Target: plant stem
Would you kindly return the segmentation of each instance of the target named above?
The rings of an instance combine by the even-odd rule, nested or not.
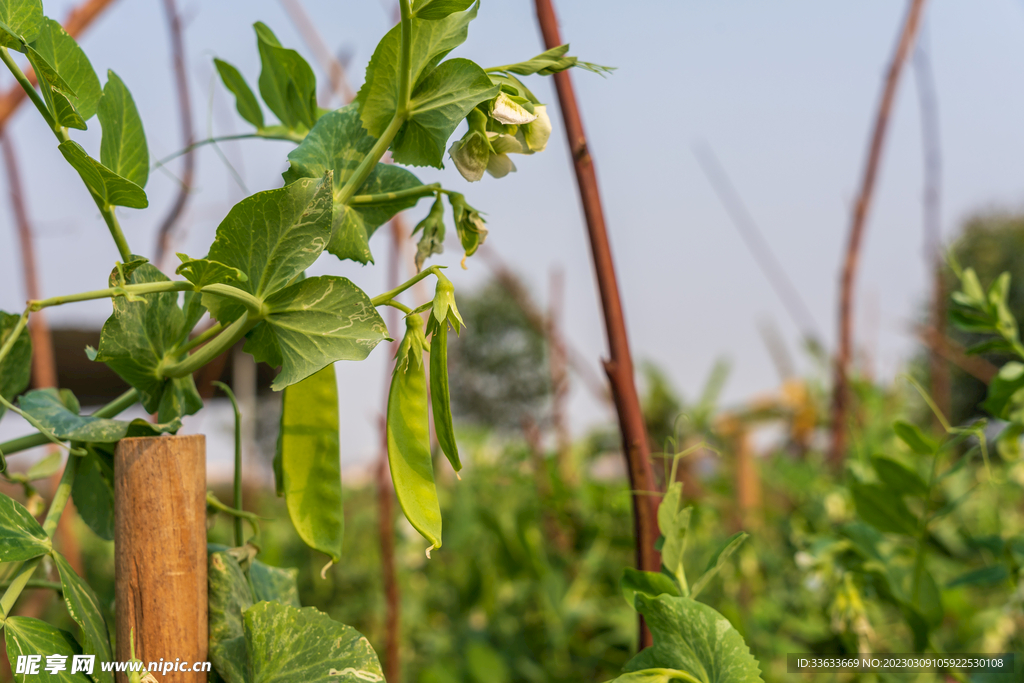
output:
[[[183,281],[163,281],[149,283],[131,284],[76,294],[60,296],[36,301],[29,302],[31,311],[37,311],[48,307],[83,301],[129,295],[143,295],[155,293],[189,291],[195,289],[191,282]]]
[[[177,349],[178,353],[186,353],[199,346],[218,334],[223,328],[222,323],[216,323],[195,337],[183,344]]]
[[[41,114],[48,127],[55,132],[61,129],[54,120],[41,96],[37,91],[21,69],[13,59],[6,47],[0,47],[0,58],[8,68]]]
[[[243,510],[242,491],[242,461],[241,438],[241,415],[235,395],[229,386],[222,382],[216,380],[213,385],[221,389],[228,397],[231,402],[234,413],[234,460],[233,503],[236,510]],[[242,518],[235,516],[234,521],[235,547],[240,547],[244,543],[242,523]]]
[[[375,307],[387,304],[392,299],[435,272],[439,274],[440,266],[431,266],[405,282],[394,289],[374,297],[371,302]]]
[[[222,331],[217,337],[185,359],[160,368],[161,376],[171,378],[185,377],[199,369],[230,348],[260,321],[250,321],[248,312],[244,312],[242,316]]]
[[[227,514],[237,519],[247,521],[253,529],[253,535],[258,538],[259,534],[258,515],[235,508],[231,508],[216,498],[212,491],[207,491],[206,502],[208,506],[213,508],[220,512]]]
[[[262,138],[275,139],[290,139],[259,134],[259,132],[250,133],[213,137],[198,141],[188,145],[184,148],[168,156],[161,159],[154,163],[152,170],[157,170],[169,162],[198,148],[210,144],[215,144],[221,142],[239,140]]]
[[[399,0],[401,31],[402,38],[399,67],[399,91],[397,111],[396,116],[404,117],[407,113],[409,102],[411,98],[411,24],[412,18],[410,0]]]
[[[215,283],[202,287],[202,292],[214,294],[235,300],[244,305],[249,313],[251,318],[255,321],[262,318],[263,313],[262,308],[264,303],[251,294],[241,289],[222,283]]]
[[[377,305],[390,306],[403,312],[407,315],[411,315],[414,311],[409,307],[399,302],[392,299],[388,300]],[[428,302],[428,304],[432,305],[432,302]]]
[[[113,206],[111,205],[103,205],[99,200],[94,197],[96,203],[100,210],[105,222],[118,250],[121,260],[125,262],[131,260],[132,255],[131,250],[122,231]]]
[[[424,185],[394,192],[369,195],[354,195],[349,201],[349,205],[360,205],[386,203],[407,198],[425,196],[435,193],[441,189],[440,183],[432,183],[434,184]]]
[[[79,463],[78,457],[69,457],[59,484],[50,505],[49,510],[43,524],[43,529],[51,540],[56,530],[61,516],[70,497],[72,487]],[[28,585],[32,575],[43,559],[39,557],[25,563],[18,574],[10,584],[0,600],[0,610],[4,619],[8,617],[14,604],[24,589]]]
[[[57,582],[42,580],[28,580],[24,588],[35,589],[46,589],[53,590],[57,592],[62,592],[63,588],[61,583]],[[12,583],[0,584],[0,588],[8,589]]]

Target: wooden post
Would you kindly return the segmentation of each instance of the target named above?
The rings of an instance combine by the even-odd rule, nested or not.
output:
[[[118,443],[115,454],[115,560],[117,639],[117,660],[130,660],[130,639],[133,628],[136,656],[147,668],[151,662],[181,662],[190,665],[208,660],[208,637],[205,437],[201,435],[125,438]],[[163,683],[206,683],[207,673],[156,672]],[[127,675],[117,674],[117,683],[127,683]]]

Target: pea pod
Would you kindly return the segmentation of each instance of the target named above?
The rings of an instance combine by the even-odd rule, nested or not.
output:
[[[275,462],[278,489],[283,492],[290,517],[299,535],[307,545],[330,556],[333,562],[340,562],[344,529],[340,460],[338,398],[334,366],[329,365],[307,378],[284,389],[281,423]]]
[[[430,347],[430,394],[433,411],[435,432],[441,449],[457,473],[462,469],[452,421],[447,361],[447,342],[448,326],[447,322],[436,323],[431,321],[433,329]]]
[[[387,413],[387,440],[390,471],[400,506],[412,526],[437,548],[441,547],[441,531],[442,523],[429,446],[429,425],[426,380],[422,354],[426,346],[422,319],[417,314],[406,317],[407,329],[396,356],[396,363],[390,388]]]

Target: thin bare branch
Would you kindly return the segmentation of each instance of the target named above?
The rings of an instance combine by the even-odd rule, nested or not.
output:
[[[191,102],[185,58],[182,24],[174,0],[163,0],[169,33],[183,144],[188,150],[182,157],[183,167],[176,196],[171,206],[159,227],[154,261],[158,266],[162,265],[170,249],[172,233],[190,197],[194,181],[195,165],[195,151],[191,149],[195,139],[192,118]]]
[[[915,40],[926,0],[910,0],[884,85],[875,120],[860,188],[853,210],[851,225],[841,276],[838,321],[839,346],[835,361],[831,421],[832,434],[829,459],[833,466],[839,467],[845,458],[849,399],[849,368],[853,345],[853,303],[855,280],[867,217],[871,205],[884,143],[902,69]]]

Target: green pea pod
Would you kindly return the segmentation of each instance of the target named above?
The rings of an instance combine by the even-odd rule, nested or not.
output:
[[[430,393],[434,419],[434,427],[440,447],[456,472],[462,469],[452,421],[447,361],[447,342],[448,324],[446,320],[440,323],[432,320],[433,332],[431,336],[430,357]]]
[[[441,531],[442,523],[429,446],[429,425],[426,380],[422,354],[426,346],[422,319],[417,314],[406,317],[407,330],[398,351],[390,389],[387,413],[387,440],[390,471],[400,506],[412,526],[437,548],[441,547]]]
[[[340,456],[338,398],[334,367],[329,365],[307,378],[285,388],[282,404],[282,414],[275,467],[279,487],[283,492],[290,517],[299,535],[307,545],[330,556],[333,562],[340,562],[344,529]]]

